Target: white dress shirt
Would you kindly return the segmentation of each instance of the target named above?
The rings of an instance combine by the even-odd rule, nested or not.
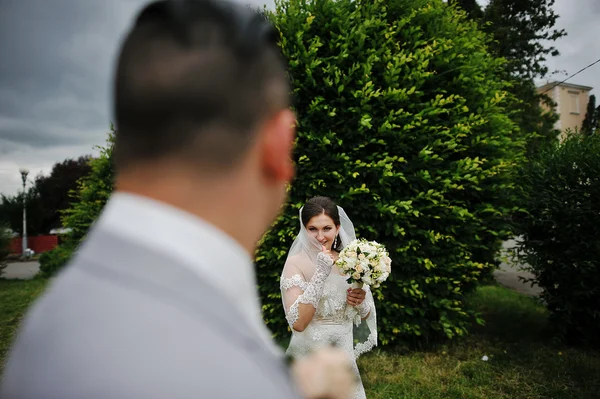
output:
[[[263,321],[260,303],[257,293],[256,277],[252,260],[246,251],[233,239],[220,229],[196,216],[164,203],[140,196],[122,193],[113,193],[97,223],[98,227],[103,227],[114,233],[177,259],[199,275],[200,279],[212,284],[225,294],[246,320],[274,353],[282,356],[282,352],[272,341],[270,332]]]

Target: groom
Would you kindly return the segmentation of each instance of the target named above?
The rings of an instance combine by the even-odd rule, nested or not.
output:
[[[296,398],[280,354],[262,321],[252,261],[255,245],[278,213],[286,197],[286,184],[293,176],[292,152],[295,116],[289,109],[290,90],[272,26],[259,14],[242,5],[234,5],[223,0],[179,1],[153,2],[141,11],[123,44],[118,61],[114,91],[114,109],[117,128],[115,152],[116,190],[73,260],[27,316],[7,364],[0,393],[2,399],[21,398],[174,398]]]

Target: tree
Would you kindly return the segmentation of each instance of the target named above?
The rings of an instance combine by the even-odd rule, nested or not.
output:
[[[288,249],[298,229],[298,210],[309,196],[330,195],[352,216],[358,235],[384,243],[393,255],[392,275],[382,291],[377,293],[381,343],[387,344],[407,339],[431,340],[465,335],[474,317],[465,304],[463,295],[473,289],[484,273],[493,269],[493,256],[508,234],[507,214],[517,206],[513,170],[523,160],[526,140],[507,115],[506,107],[512,99],[501,76],[505,63],[487,51],[487,37],[464,15],[440,0],[412,0],[357,2],[350,0],[292,0],[278,3],[276,12],[271,17],[280,31],[281,49],[289,64],[289,74],[294,91],[298,134],[295,155],[297,176],[290,189],[289,205],[263,240],[256,257],[264,315],[271,329],[280,337],[287,332],[277,281]]]
[[[529,80],[546,76],[548,72],[548,68],[545,63],[549,56],[558,56],[559,52],[552,44],[557,40],[567,35],[564,30],[554,29],[558,16],[553,9],[555,0],[491,0],[484,12],[484,28],[488,33],[492,34],[494,39],[491,44],[492,50],[498,55],[508,59],[507,70],[511,76]]]
[[[87,175],[90,170],[88,155],[77,159],[69,159],[55,164],[50,174],[46,176],[40,174],[36,177],[32,187],[28,189],[26,195],[27,219],[28,235],[48,234],[50,230],[61,227],[60,217],[62,211],[68,208],[71,202],[70,192],[77,187],[77,181],[83,176]],[[2,196],[0,204],[1,221],[7,223],[13,230],[22,234],[23,193],[12,196]]]
[[[597,129],[600,129],[600,107],[596,108],[596,100],[595,95],[591,95],[588,102],[586,114],[585,118],[582,124],[581,133],[589,135],[595,133]]]
[[[10,196],[0,195],[0,224],[4,224],[22,236],[23,230],[23,200],[24,194],[21,192],[16,195]],[[35,188],[30,188],[25,195],[25,205],[27,209],[27,223],[28,235],[35,235],[44,234],[40,209],[40,203]]]
[[[91,171],[90,162],[91,156],[84,156],[77,159],[68,159],[54,165],[50,175],[46,176],[37,176],[35,183],[35,187],[40,203],[42,214],[44,230],[48,231],[62,226],[60,215],[62,211],[68,209],[72,201],[72,197],[71,192],[77,188],[77,182]]]
[[[471,18],[475,19],[480,25],[493,39],[490,43],[490,49],[498,56],[507,59],[505,78],[511,81],[510,91],[517,100],[511,108],[512,118],[523,131],[536,134],[528,142],[530,156],[535,154],[540,147],[549,142],[555,141],[559,133],[554,126],[558,116],[543,109],[541,103],[552,104],[548,95],[536,93],[535,78],[545,78],[549,71],[546,62],[549,57],[558,56],[560,52],[552,45],[555,41],[566,35],[566,31],[554,29],[558,16],[553,10],[554,0],[491,0],[483,12],[483,16],[478,17],[478,5],[469,0],[457,0],[453,2],[465,10]]]
[[[2,275],[3,271],[7,265],[6,259],[9,254],[9,246],[11,241],[11,237],[10,230],[7,226],[0,224],[0,276]]]
[[[533,276],[532,280],[543,289],[542,298],[550,313],[550,323],[560,339],[573,343],[583,343],[600,348],[600,325],[598,321],[600,298],[600,243],[598,239],[600,228],[600,134],[584,135],[568,131],[565,140],[561,143],[545,148],[537,159],[526,166],[523,178],[527,191],[525,207],[529,211],[522,220],[522,238],[519,249],[520,263],[525,264]]]
[[[449,0],[449,4],[456,6],[464,10],[473,20],[480,21],[484,17],[484,13],[481,7],[476,0]]]

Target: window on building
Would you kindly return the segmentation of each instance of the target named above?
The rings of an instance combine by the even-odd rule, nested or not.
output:
[[[580,112],[580,106],[579,102],[580,94],[579,92],[571,91],[570,90],[568,94],[569,96],[569,107],[570,113],[575,114],[579,114]]]

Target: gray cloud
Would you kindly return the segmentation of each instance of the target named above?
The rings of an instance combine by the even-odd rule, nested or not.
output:
[[[104,143],[110,120],[108,103],[110,91],[109,81],[115,52],[129,19],[141,2],[110,0],[101,2],[69,0],[29,0],[25,2],[6,0],[0,2],[0,47],[2,54],[0,61],[0,193],[14,194],[20,186],[19,167],[29,167],[33,175],[49,172],[54,163],[67,158],[93,153],[93,146]]]
[[[598,38],[600,34],[600,3],[596,0],[579,0],[576,7],[571,0],[557,0],[555,4],[555,10],[560,17],[557,22],[557,28],[566,30],[568,35],[554,44],[560,52],[560,56],[549,60],[548,65],[551,71],[566,71],[549,79],[561,81],[600,58],[600,42]],[[600,90],[600,63],[592,67],[572,78],[568,82],[582,85],[591,86],[595,88],[592,92],[598,94]]]
[[[35,174],[48,172],[54,163],[93,152],[93,146],[104,144],[111,119],[110,104],[111,78],[116,52],[122,37],[135,15],[148,0],[26,0],[0,0],[0,125],[0,193],[15,194],[20,186],[19,167],[28,167]],[[266,3],[272,7],[273,1],[249,0],[244,3],[257,5]]]
[[[110,84],[115,55],[121,39],[134,15],[148,1],[144,0],[26,0],[0,0],[0,193],[15,194],[20,186],[19,167],[28,167],[33,175],[48,172],[54,163],[69,158],[94,153],[93,147],[104,143],[111,119],[110,104]],[[596,0],[579,0],[576,9],[570,0],[557,0],[555,7],[561,17],[558,23],[570,33],[557,44],[562,56],[549,62],[550,68],[566,70],[571,74],[600,57],[600,27],[596,22],[600,16],[600,3]],[[573,79],[573,83],[595,86],[600,91],[600,64]],[[239,0],[249,4],[273,6],[273,0]]]

